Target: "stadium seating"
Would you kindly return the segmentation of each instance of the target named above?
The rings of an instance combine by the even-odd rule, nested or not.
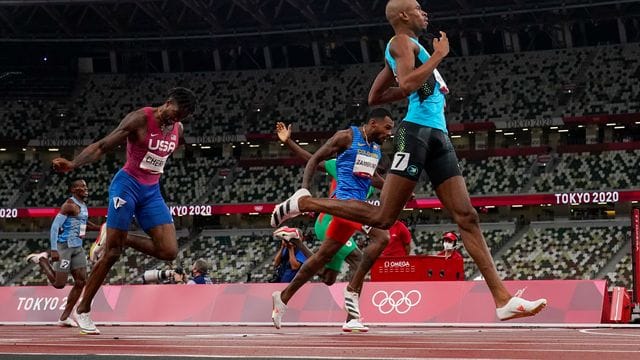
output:
[[[189,156],[185,158],[174,158],[169,161],[165,169],[165,176],[161,176],[161,190],[167,203],[171,205],[185,205],[192,204],[206,193],[209,189],[209,183],[215,176],[220,168],[229,168],[234,166],[235,160],[231,158],[221,158],[217,157],[211,158],[204,156]],[[75,170],[71,177],[67,174],[51,173],[40,186],[31,191],[25,202],[26,206],[49,207],[59,207],[68,196],[68,179],[80,178],[85,179],[89,188],[89,198],[87,203],[91,206],[106,206],[108,199],[108,187],[114,175],[124,165],[123,161],[109,158],[105,158]]]
[[[302,173],[304,169],[300,166],[282,166],[280,167],[258,167],[240,168],[239,172],[235,173],[231,184],[226,184],[218,185],[211,195],[210,201],[217,202],[273,202],[277,200],[281,200],[285,194],[293,193],[297,188],[302,177]]]
[[[526,175],[535,161],[535,156],[517,157],[491,157],[485,160],[478,160],[478,161],[463,159],[459,159],[459,166],[466,181],[468,190],[470,194],[509,194],[521,192],[528,179]],[[424,181],[416,190],[416,194],[427,196],[435,196],[434,191],[429,181]]]
[[[38,139],[50,134],[51,129],[56,128],[63,122],[63,119],[58,118],[56,110],[59,104],[56,101],[26,98],[28,99],[3,99],[3,105],[0,109],[0,117],[3,125],[0,129],[0,139],[5,140],[15,140]]]
[[[185,135],[190,136],[271,132],[273,122],[280,120],[296,123],[296,131],[318,131],[335,130],[363,116],[358,107],[364,108],[370,85],[381,67],[379,63],[365,64],[285,69],[186,73],[118,74],[95,74],[82,76],[76,81],[73,100],[67,103],[56,100],[10,100],[0,113],[4,126],[0,138],[15,139],[39,138],[44,133],[53,138],[96,139],[115,127],[128,112],[141,106],[161,105],[168,89],[175,86],[186,86],[194,90],[201,101],[192,119],[185,123]],[[451,91],[450,103],[460,103],[449,110],[448,119],[452,122],[503,121],[523,119],[540,119],[564,115],[640,113],[640,87],[637,80],[640,76],[640,44],[623,45],[460,57],[449,57],[439,67]],[[390,105],[397,121],[404,117],[404,102]],[[565,105],[558,100],[567,88],[575,88]]]
[[[241,282],[246,280],[247,273],[251,273],[251,279],[255,282],[268,282],[267,275],[273,273],[271,262],[279,244],[274,240],[270,234],[264,235],[257,234],[251,235],[214,236],[205,234],[195,239],[179,254],[177,262],[189,269],[195,260],[202,258],[212,267],[208,274],[214,282]],[[264,261],[264,271],[255,268]]]
[[[553,171],[541,174],[534,184],[532,191],[537,192],[544,192],[565,191],[570,188],[571,191],[588,190],[627,189],[634,187],[635,182],[640,174],[636,161],[640,155],[640,149],[631,151],[611,151],[594,154],[585,153],[579,154],[571,153],[559,154],[560,161]]]
[[[506,279],[526,280],[531,279],[593,279],[625,243],[629,227],[623,226],[550,227],[534,226],[521,238],[507,247],[514,234],[513,226],[507,223],[503,229],[495,226],[482,232],[495,258],[498,252],[503,255],[494,259],[500,276]],[[216,235],[207,231],[191,240],[187,237],[179,237],[180,250],[176,260],[170,264],[172,268],[178,265],[188,270],[196,259],[203,258],[211,265],[210,275],[215,282],[268,282],[273,275],[272,261],[278,246],[267,229],[256,229],[253,234],[239,235]],[[49,247],[46,234],[25,238],[28,234],[18,238],[3,239],[0,243],[0,250],[5,255],[0,261],[0,285],[46,285],[46,279],[34,265],[25,264],[24,258],[28,253],[41,251]],[[133,284],[142,282],[142,273],[146,270],[169,268],[163,262],[130,249],[125,249],[124,255],[114,266],[107,278],[109,284]],[[416,254],[436,254],[442,249],[440,238],[443,231],[420,226],[413,233]],[[631,267],[630,256],[626,255],[616,266],[616,271],[605,276],[612,284],[631,287]],[[478,270],[461,244],[459,244],[465,260],[465,273],[468,280]],[[311,237],[307,237],[306,244],[313,250],[320,244]],[[346,272],[339,276],[338,281],[345,281],[349,278]],[[23,275],[12,283],[7,282],[22,271]],[[362,245],[364,238],[360,236],[357,241]],[[86,242],[87,251],[91,242]]]
[[[49,248],[49,243],[48,234],[40,233],[27,238],[21,237],[3,238],[0,242],[0,251],[3,255],[0,258],[0,285],[23,285],[46,284],[47,280],[45,276],[40,273],[39,269],[36,265],[27,263],[24,258],[29,254],[36,252],[41,252]],[[23,270],[28,267],[33,267],[33,271],[28,271],[15,282],[9,282]]]
[[[640,112],[640,52],[640,44],[634,43],[623,45],[615,45],[590,49],[592,60],[583,77],[584,94],[582,96],[576,95],[569,103],[563,113],[574,116],[601,114],[620,114]]]
[[[629,227],[613,226],[589,226],[578,228],[574,227],[548,228],[543,229],[533,228],[519,241],[506,252],[500,259],[496,259],[496,265],[501,276],[506,279],[530,280],[535,279],[592,279],[624,244],[626,239],[625,234],[629,232]]]
[[[29,186],[32,186],[36,180],[30,177],[32,173],[37,170],[38,166],[36,161],[2,160],[0,160],[0,167],[3,171],[0,171],[0,206],[5,207],[11,207],[23,191],[29,191]]]
[[[615,271],[607,273],[605,277],[609,282],[610,286],[622,286],[629,289],[633,286],[632,277],[632,259],[630,254],[627,254],[616,264]]]
[[[618,190],[634,188],[634,181],[639,175],[635,160],[640,154],[640,150],[627,151],[612,151],[595,154],[576,154],[572,153],[558,154],[559,164],[551,171],[531,172],[536,156],[502,157],[493,157],[483,160],[460,159],[460,166],[471,195],[557,192],[569,189],[573,191],[588,190]],[[222,202],[273,202],[294,191],[302,177],[303,166],[273,166],[235,167],[235,159],[190,155],[186,158],[171,159],[165,170],[167,175],[161,178],[163,193],[169,204],[191,204],[197,201]],[[90,191],[89,204],[96,206],[105,205],[108,197],[108,187],[111,179],[123,161],[107,158],[74,171],[74,177],[86,178]],[[25,201],[26,206],[58,206],[67,196],[67,175],[53,173],[30,192]],[[1,175],[9,186],[0,188],[0,200],[7,201],[16,197],[26,176],[32,172],[44,171],[37,162],[32,162],[25,169],[20,162],[8,161],[5,167],[10,170]],[[431,197],[435,195],[429,181],[419,182],[415,192],[419,196]],[[226,184],[222,179],[211,182],[220,169],[234,169],[232,177]],[[327,193],[329,180],[319,175],[314,183],[318,186],[318,193]],[[533,185],[526,189],[528,183]]]

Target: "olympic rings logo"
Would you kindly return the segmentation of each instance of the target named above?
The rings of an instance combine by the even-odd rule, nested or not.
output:
[[[420,303],[421,299],[421,293],[416,290],[412,290],[405,294],[402,290],[396,290],[390,293],[390,294],[383,290],[379,290],[372,296],[371,300],[373,305],[378,308],[379,312],[382,314],[388,314],[394,311],[399,314],[405,314],[413,307]]]

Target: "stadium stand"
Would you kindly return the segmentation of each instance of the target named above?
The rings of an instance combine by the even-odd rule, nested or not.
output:
[[[500,259],[496,259],[496,265],[500,274],[506,279],[530,280],[535,279],[593,279],[599,271],[625,243],[630,227],[618,226],[608,226],[604,223],[602,226],[592,225],[583,227],[531,228],[514,246],[510,247]]]
[[[31,179],[31,175],[38,167],[37,161],[5,160],[0,160],[0,167],[3,171],[0,171],[0,198],[0,206],[7,207],[11,207],[15,202],[22,192],[29,190],[29,186],[38,179]]]
[[[559,154],[560,163],[555,167],[553,172],[543,173],[535,183],[532,189],[536,192],[549,192],[560,191],[568,189],[577,190],[612,189],[629,189],[635,186],[634,182],[640,174],[636,161],[640,155],[640,149],[630,151],[610,151],[597,154],[583,153],[578,154],[572,153]]]
[[[8,125],[0,136],[13,139],[37,138],[47,131],[53,131],[49,136],[89,139],[95,139],[114,127],[126,113],[141,106],[161,103],[167,88],[186,84],[199,95],[200,105],[185,131],[187,136],[205,136],[270,132],[273,121],[296,122],[297,131],[323,131],[340,128],[353,121],[353,116],[360,117],[364,114],[352,108],[365,105],[369,86],[381,66],[377,63],[288,69],[128,75],[118,74],[102,74],[84,75],[76,80],[73,100],[64,104],[54,100],[12,100],[1,114]],[[637,43],[589,48],[561,49],[543,51],[447,58],[440,67],[451,91],[451,101],[460,104],[451,108],[448,117],[450,122],[504,121],[518,119],[538,119],[564,115],[603,114],[619,114],[640,112],[640,87],[637,80],[640,76],[640,48]],[[392,109],[399,121],[404,114],[404,103],[392,104]],[[574,87],[565,105],[559,95]],[[606,74],[616,74],[613,79]],[[31,126],[23,126],[26,120]]]

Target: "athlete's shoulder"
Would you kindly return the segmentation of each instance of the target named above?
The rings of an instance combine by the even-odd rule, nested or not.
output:
[[[121,122],[118,128],[125,131],[129,134],[135,133],[136,134],[140,133],[142,130],[146,130],[147,126],[147,118],[143,108],[132,111],[127,114]]]
[[[183,136],[184,132],[184,127],[182,122],[178,122],[176,123],[178,127],[178,134],[181,138]]]
[[[80,210],[80,208],[74,201],[69,198],[62,205],[60,213],[64,215],[67,215],[74,216],[78,214]]]
[[[415,44],[411,37],[409,35],[405,34],[398,34],[393,37],[393,38],[389,40],[389,43],[392,49],[395,48],[402,46],[414,45]]]
[[[411,37],[406,34],[398,34],[391,39],[389,43],[389,48],[391,55],[395,56],[403,54],[409,52],[415,52],[417,48],[416,44]]]
[[[348,143],[350,145],[353,139],[353,130],[351,127],[349,128],[337,131],[334,135],[333,138],[336,143],[342,144],[346,144]]]

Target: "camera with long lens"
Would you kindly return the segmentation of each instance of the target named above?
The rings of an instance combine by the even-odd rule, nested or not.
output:
[[[173,283],[175,274],[181,275],[185,274],[183,267],[177,267],[172,270],[148,270],[144,272],[142,278],[143,284]]]
[[[171,280],[175,272],[174,270],[148,270],[143,273],[142,279],[144,284],[154,284],[163,283],[167,281]]]

